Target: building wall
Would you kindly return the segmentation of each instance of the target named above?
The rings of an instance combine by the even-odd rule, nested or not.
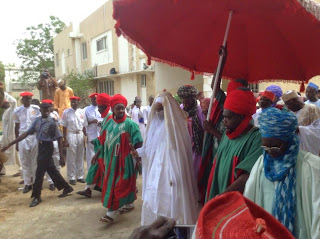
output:
[[[72,70],[76,71],[77,67],[76,66],[75,56],[75,51],[74,40],[70,37],[70,33],[73,32],[73,25],[71,24],[53,39],[55,64],[55,76],[57,79],[65,77],[63,76]],[[59,65],[57,65],[56,58],[58,52],[58,57]]]
[[[194,85],[198,90],[199,91],[203,91],[203,77],[204,76],[195,74],[195,79],[191,81],[191,73],[188,71],[178,67],[173,67],[169,65],[161,63],[156,62],[155,65],[156,72],[155,75],[155,92],[156,94],[161,93],[162,90],[165,89],[171,93],[172,95],[176,95],[178,89],[182,86],[187,84]]]

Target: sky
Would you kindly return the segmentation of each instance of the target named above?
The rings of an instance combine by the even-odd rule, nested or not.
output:
[[[71,22],[79,22],[83,20],[101,6],[109,0],[34,0],[1,0],[0,27],[1,32],[0,43],[0,59],[4,64],[15,63],[18,67],[22,61],[16,56],[16,47],[13,43],[18,39],[22,39],[26,28],[30,26],[35,26],[41,23],[48,23],[50,20],[49,16],[53,15],[59,18],[68,25]]]

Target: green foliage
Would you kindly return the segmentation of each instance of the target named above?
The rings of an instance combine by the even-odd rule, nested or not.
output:
[[[4,63],[3,65],[2,61],[0,61],[0,81],[3,82],[5,81],[5,74]]]
[[[26,37],[22,39],[17,40],[17,45],[16,52],[19,58],[22,59],[22,63],[21,67],[24,72],[21,80],[25,83],[34,83],[38,81],[39,77],[39,73],[45,69],[49,69],[51,75],[54,76],[54,60],[53,41],[53,37],[58,34],[64,29],[66,25],[58,18],[54,16],[50,16],[50,23],[40,24],[36,26],[32,26],[27,28],[25,33]]]
[[[97,86],[94,80],[94,76],[92,71],[86,71],[82,74],[78,72],[76,72],[76,73],[72,71],[72,72],[68,74],[65,78],[66,81],[68,86],[73,89],[75,96],[77,96],[81,98],[80,107],[84,107],[90,105],[91,103],[89,97],[88,99],[88,95],[92,93],[93,89]]]

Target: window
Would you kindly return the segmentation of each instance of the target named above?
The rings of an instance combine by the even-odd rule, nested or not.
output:
[[[85,42],[83,43],[82,44],[82,58],[83,60],[87,59],[87,43]]]
[[[96,44],[97,52],[101,51],[106,49],[106,36],[102,38],[101,38],[96,41]]]
[[[106,81],[99,81],[98,88],[98,92],[101,93],[106,93],[112,96],[113,94],[114,96],[114,82],[109,80],[104,80]]]
[[[56,65],[58,68],[59,64],[59,53],[56,53],[55,62],[56,60]]]
[[[249,86],[248,86],[250,90],[254,93],[258,93],[259,92],[259,88],[258,84],[249,84]]]
[[[147,75],[143,74],[141,76],[141,85],[142,87],[146,87],[146,76]]]

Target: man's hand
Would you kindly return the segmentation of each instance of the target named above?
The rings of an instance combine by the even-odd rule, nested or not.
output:
[[[11,146],[7,145],[1,148],[1,152],[4,152]]]
[[[92,120],[89,124],[95,123],[96,124],[99,122],[97,121],[99,120],[96,119]]]
[[[98,155],[94,155],[91,161],[91,164],[96,164],[96,163],[98,159]]]
[[[69,147],[69,144],[67,140],[64,140],[63,142],[63,146],[64,148]]]
[[[60,155],[60,158],[59,163],[61,167],[64,167],[65,165],[65,159],[63,155]]]
[[[215,129],[214,128],[210,122],[206,120],[203,122],[203,126],[204,130],[210,133],[211,132]]]
[[[134,231],[129,238],[130,239],[164,239],[170,232],[173,228],[176,222],[172,219],[167,219],[163,217],[159,217],[158,219],[154,221],[151,225],[147,226],[143,226],[136,229]]]
[[[16,151],[19,151],[19,144],[17,142],[16,147]]]
[[[138,152],[134,149],[133,145],[130,143],[129,146],[131,150],[130,153],[132,156],[132,157],[136,158],[140,157],[139,156]]]

